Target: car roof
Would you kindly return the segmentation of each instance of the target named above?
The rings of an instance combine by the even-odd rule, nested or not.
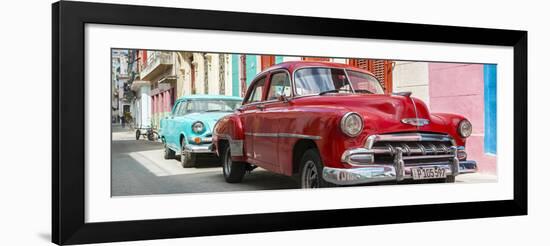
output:
[[[234,96],[216,95],[186,95],[188,96],[183,96],[177,99],[180,100],[190,100],[209,99],[215,99],[234,100],[244,100],[240,97]]]
[[[267,68],[263,72],[268,72],[273,70],[282,69],[286,69],[292,72],[298,69],[305,67],[322,67],[337,68],[355,70],[359,71],[373,75],[372,73],[367,70],[358,68],[347,64],[321,61],[286,61],[288,62],[283,62],[272,66]]]

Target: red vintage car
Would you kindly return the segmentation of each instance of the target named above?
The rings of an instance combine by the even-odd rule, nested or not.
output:
[[[214,129],[213,140],[216,151],[222,160],[224,177],[228,183],[241,182],[246,172],[258,167],[289,176],[298,174],[302,188],[314,188],[343,185],[352,185],[379,182],[433,179],[445,182],[454,182],[456,176],[463,173],[475,172],[477,168],[476,161],[467,160],[465,144],[472,131],[472,124],[461,115],[445,113],[430,113],[425,103],[406,92],[402,93],[386,94],[379,82],[370,72],[343,64],[320,62],[305,62],[297,61],[277,64],[263,71],[254,78],[248,89],[242,106],[235,112],[219,120]]]

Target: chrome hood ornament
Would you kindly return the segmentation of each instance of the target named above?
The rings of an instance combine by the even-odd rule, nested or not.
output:
[[[405,118],[401,120],[402,123],[411,125],[421,127],[419,126],[424,126],[429,124],[429,120],[428,119],[418,118]]]

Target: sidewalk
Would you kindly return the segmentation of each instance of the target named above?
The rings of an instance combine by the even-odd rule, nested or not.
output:
[[[470,174],[466,174],[458,175],[456,178],[456,182],[463,183],[478,183],[497,182],[499,178],[495,175],[480,173],[472,173]]]

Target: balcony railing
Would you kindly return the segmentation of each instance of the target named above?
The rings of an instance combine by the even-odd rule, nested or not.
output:
[[[150,54],[147,60],[147,65],[141,70],[140,75],[141,79],[149,80],[159,74],[167,68],[173,64],[173,58],[172,53],[164,52],[154,52]]]

